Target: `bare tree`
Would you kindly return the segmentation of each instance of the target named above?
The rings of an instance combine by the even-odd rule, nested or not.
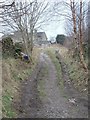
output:
[[[30,57],[31,52],[32,54],[33,46],[33,42],[34,30],[38,27],[39,27],[48,20],[51,18],[47,16],[49,13],[49,2],[47,2],[44,0],[40,2],[36,1],[38,0],[33,0],[33,2],[18,2],[13,4],[13,6],[7,6],[3,7],[2,18],[4,22],[5,27],[6,25],[13,29],[14,31],[16,30],[21,32],[22,37],[26,50],[27,53]],[[44,16],[46,16],[46,18],[45,20]]]
[[[74,0],[70,0],[70,5],[72,13],[73,27],[74,35],[74,39],[76,43],[75,47],[77,44],[77,48],[80,50],[77,50],[81,53],[79,54],[81,63],[84,69],[87,71],[87,66],[84,59],[84,55],[83,40],[83,23],[84,19],[83,14],[83,4],[82,0],[80,0],[79,10],[79,14],[75,13],[77,12],[77,7],[75,5],[75,1]],[[78,40],[79,38],[79,42],[78,44]],[[78,24],[78,29],[77,27]],[[78,45],[79,43],[79,47]]]
[[[87,72],[87,66],[84,60],[84,55],[83,42],[83,14],[82,9],[83,11],[82,4],[82,0],[80,0],[80,12],[79,25],[79,34],[80,34],[79,38],[80,42],[79,40],[80,50],[80,59],[82,64],[84,68],[84,70],[85,68]]]
[[[74,0],[70,0],[70,3],[64,1],[63,3],[62,1],[62,4],[60,2],[57,4],[56,3],[56,7],[58,4],[58,7],[55,8],[54,6],[54,9],[56,13],[56,15],[60,17],[60,16],[64,16],[67,20],[67,22],[68,20],[70,24],[71,23],[73,28],[72,31],[73,31],[72,34],[74,37],[74,49],[76,49],[78,51],[81,63],[83,67],[86,71],[88,71],[87,68],[87,66],[84,59],[84,54],[83,45],[84,39],[83,41],[84,32],[83,34],[84,28],[84,20],[86,13],[87,10],[84,10],[84,4],[82,0],[79,1],[81,2],[77,2]],[[60,4],[61,5],[65,6],[64,7],[63,11],[62,13],[62,8],[61,10],[60,8]],[[59,12],[59,8],[60,10]]]

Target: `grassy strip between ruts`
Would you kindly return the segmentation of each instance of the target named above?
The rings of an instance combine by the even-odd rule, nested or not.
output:
[[[63,89],[64,87],[64,82],[62,77],[62,73],[61,66],[57,58],[56,57],[55,53],[55,49],[49,48],[46,50],[47,53],[50,57],[56,68],[57,72],[57,82],[59,83],[56,83],[60,86],[59,87]]]
[[[37,87],[39,94],[40,99],[42,99],[47,96],[46,95],[44,88],[45,84],[45,79],[47,79],[48,71],[48,66],[46,65],[42,70],[40,73],[41,76],[39,76],[38,80],[39,78],[38,82],[38,86]]]
[[[19,59],[10,58],[10,57],[6,59],[3,58],[2,63],[2,86],[3,84],[2,89],[2,113],[3,113],[2,117],[7,118],[12,118],[17,117],[17,111],[14,109],[13,104],[14,99],[17,99],[18,101],[19,97],[19,93],[18,95],[20,88],[19,86],[21,82],[29,77],[33,70],[36,64],[36,60],[37,61],[40,50],[39,48],[34,48],[33,53],[33,57],[32,55],[33,60],[33,64],[32,65],[29,63],[25,63],[27,62],[22,61]]]

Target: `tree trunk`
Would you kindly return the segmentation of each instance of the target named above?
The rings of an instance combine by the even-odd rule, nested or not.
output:
[[[31,50],[31,54],[33,50],[33,28],[31,31],[31,49],[30,47]]]
[[[30,60],[30,53],[29,55],[28,44],[26,40],[25,42],[25,39],[23,35],[22,36],[25,48],[26,55],[27,54],[29,57]]]
[[[75,49],[76,47],[77,49],[77,32],[76,21],[76,17],[75,4],[74,0],[73,1],[72,3],[72,0],[70,0],[70,5],[72,14],[73,26],[74,38]]]
[[[87,66],[84,59],[84,55],[83,42],[83,35],[82,31],[83,33],[82,28],[82,20],[83,22],[82,13],[82,0],[80,2],[80,16],[79,23],[79,27],[80,39],[79,37],[80,43],[79,41],[80,47],[80,60],[83,67],[86,71],[88,71]]]

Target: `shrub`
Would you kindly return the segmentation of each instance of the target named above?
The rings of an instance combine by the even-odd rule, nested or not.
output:
[[[3,38],[2,41],[2,56],[4,57],[13,56],[15,51],[13,43],[13,40],[9,37],[5,37],[7,38]]]
[[[62,44],[62,46],[65,40],[65,35],[61,34],[56,36],[56,41],[58,44]]]
[[[2,41],[2,54],[4,58],[12,57],[17,58],[21,58],[21,54],[20,54],[23,50],[24,52],[24,45],[21,43],[20,42],[13,44],[13,40],[9,37],[5,37],[7,38],[3,38]]]

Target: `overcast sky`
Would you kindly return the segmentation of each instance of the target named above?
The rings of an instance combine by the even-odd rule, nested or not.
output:
[[[49,40],[51,37],[56,37],[57,34],[65,34],[65,29],[64,29],[65,28],[65,19],[64,18],[60,21],[58,23],[55,21],[55,22],[51,22],[49,25],[47,25],[38,31],[45,31],[48,38]],[[0,0],[0,2],[4,1],[6,3],[13,1],[13,0]],[[53,1],[61,1],[61,0],[49,0],[50,2],[53,2]],[[0,38],[3,35],[0,33]],[[0,31],[1,31],[2,27],[0,26]],[[70,0],[65,0],[66,1],[69,2]],[[90,1],[90,0],[86,0],[87,2]],[[79,1],[79,0],[76,0],[76,1]],[[20,1],[20,0],[19,0]],[[21,0],[22,1],[22,0]],[[27,0],[28,1],[28,0]],[[30,0],[29,0],[30,1]]]

